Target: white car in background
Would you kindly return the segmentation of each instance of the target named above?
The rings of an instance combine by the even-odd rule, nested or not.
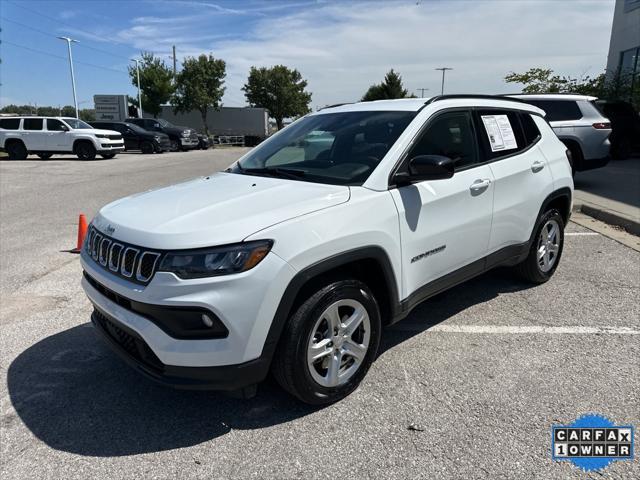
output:
[[[102,208],[93,220],[82,250],[83,287],[94,308],[92,320],[98,334],[133,367],[157,381],[175,387],[241,390],[249,396],[271,369],[285,390],[311,405],[339,401],[357,387],[376,357],[384,326],[401,320],[423,300],[499,265],[513,266],[528,282],[543,283],[550,279],[559,264],[563,247],[563,232],[571,211],[573,184],[565,146],[558,139],[537,107],[508,98],[452,95],[432,98],[378,101],[335,106],[304,116],[249,152],[226,171],[118,200]]]
[[[547,120],[560,140],[564,143],[571,152],[573,173],[603,167],[609,162],[611,145],[609,138],[612,132],[611,123],[602,113],[596,103],[597,97],[573,94],[517,94],[508,97],[514,97],[538,107],[545,111]]]
[[[75,118],[58,117],[16,116],[0,118],[0,149],[8,153],[10,159],[23,160],[30,154],[35,154],[44,159],[48,159],[54,154],[74,154],[83,160],[93,160],[98,154],[106,159],[115,157],[118,152],[124,151],[124,142],[121,133],[116,131],[96,129],[83,121]]]

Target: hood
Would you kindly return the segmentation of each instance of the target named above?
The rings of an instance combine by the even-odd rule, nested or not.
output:
[[[140,246],[158,249],[182,249],[206,247],[238,242],[258,231],[287,220],[348,201],[350,194],[349,187],[265,177],[225,173],[218,173],[208,177],[199,178],[175,185],[145,192],[118,200],[102,208],[94,220],[95,227],[118,240]]]
[[[81,132],[79,131],[89,132],[94,134],[113,135],[117,135],[122,136],[121,132],[111,130],[92,128],[94,129],[88,130],[90,129],[78,129],[74,131]]]

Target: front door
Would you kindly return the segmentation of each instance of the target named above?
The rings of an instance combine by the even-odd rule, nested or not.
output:
[[[402,245],[403,298],[416,294],[425,286],[449,273],[460,270],[461,275],[471,275],[482,271],[490,235],[493,203],[493,177],[489,165],[479,165],[480,159],[471,113],[466,110],[454,110],[438,114],[430,119],[425,129],[411,148],[407,160],[419,155],[442,155],[455,159],[456,169],[453,177],[449,179],[426,181],[390,190],[399,213]]]
[[[72,151],[73,145],[73,136],[69,134],[68,128],[64,123],[57,119],[47,119],[46,123],[47,129],[47,145],[46,149],[50,151],[55,151],[68,152]]]

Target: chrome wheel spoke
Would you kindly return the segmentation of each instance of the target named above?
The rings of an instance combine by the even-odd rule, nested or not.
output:
[[[332,353],[332,349],[329,345],[331,344],[331,340],[326,338],[319,342],[312,345],[309,349],[308,353],[309,361],[313,363],[324,358]]]
[[[342,355],[339,351],[334,353],[329,360],[329,364],[326,377],[329,384],[333,386],[338,384],[340,367],[341,365]]]
[[[538,243],[537,257],[540,268],[543,272],[547,272],[551,270],[556,262],[561,248],[561,234],[560,227],[556,220],[551,219],[543,227],[540,232]]]
[[[344,354],[353,357],[356,361],[361,362],[363,361],[367,351],[367,347],[359,344],[350,339],[343,344],[343,350]]]
[[[368,317],[366,310],[363,308],[357,308],[353,313],[346,321],[344,325],[344,335],[350,337],[351,337],[361,324],[366,316]]]
[[[325,312],[324,317],[329,323],[330,329],[332,331],[338,330],[341,326],[342,323],[340,318],[337,304],[334,304]]]

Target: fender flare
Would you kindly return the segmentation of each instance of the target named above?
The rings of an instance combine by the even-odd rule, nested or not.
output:
[[[274,354],[282,333],[287,322],[295,301],[303,286],[313,279],[327,272],[356,261],[363,260],[373,260],[381,267],[387,287],[392,317],[397,315],[400,307],[396,277],[389,257],[385,250],[378,246],[364,246],[337,254],[319,261],[299,271],[289,283],[283,294],[273,319],[263,347],[261,357],[267,358],[270,362]]]

